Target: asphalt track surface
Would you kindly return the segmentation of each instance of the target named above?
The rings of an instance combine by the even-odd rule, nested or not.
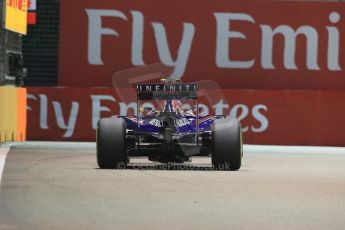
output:
[[[99,170],[96,163],[94,144],[80,143],[75,144],[65,143],[26,143],[14,145],[7,155],[2,177],[0,191],[0,229],[141,229],[301,229],[345,229],[345,148],[324,148],[264,146],[245,146],[243,167],[238,172],[211,171],[210,159],[206,157],[193,158],[192,166],[178,170],[165,170],[164,167],[152,169],[152,164],[142,158],[133,159],[129,170]]]

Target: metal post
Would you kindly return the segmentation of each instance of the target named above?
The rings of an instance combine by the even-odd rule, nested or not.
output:
[[[140,138],[138,133],[140,128],[140,105],[139,94],[139,90],[137,85],[137,123],[138,131],[136,133],[137,138],[138,142],[138,148],[140,151]]]
[[[197,136],[196,134],[197,140],[197,146],[199,146],[199,138],[198,140],[199,134],[199,112],[198,97],[198,92],[197,90],[197,95],[196,102],[197,110],[196,114],[197,118],[196,120],[196,124]]]

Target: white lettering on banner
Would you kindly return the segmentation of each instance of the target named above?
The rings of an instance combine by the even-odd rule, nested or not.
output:
[[[27,94],[27,98],[29,101],[29,99],[37,101],[37,97],[32,94]],[[27,110],[31,111],[32,109],[28,104],[27,106]]]
[[[152,23],[159,56],[161,62],[168,66],[174,67],[174,71],[169,78],[178,79],[182,77],[184,73],[190,52],[195,30],[194,25],[190,23],[183,23],[183,30],[181,42],[175,60],[173,60],[169,46],[165,29],[162,23],[152,22]],[[112,29],[102,27],[102,17],[117,17],[127,21],[127,17],[120,11],[116,10],[105,10],[85,9],[89,19],[88,46],[88,60],[90,65],[104,65],[104,64],[101,58],[101,51],[102,47],[101,43],[102,39],[102,35],[106,35],[119,36],[118,32]],[[142,13],[138,11],[130,11],[133,18],[132,27],[132,38],[131,49],[132,47],[131,60],[133,65],[138,66],[145,65],[143,58],[144,28],[144,17]]]
[[[40,127],[43,129],[49,129],[48,124],[48,100],[47,96],[43,94],[39,94],[40,102]]]
[[[91,104],[90,108],[92,116],[93,117],[80,119],[79,112],[80,102],[76,101],[65,102],[64,105],[68,104],[72,105],[68,108],[65,106],[61,106],[61,102],[57,101],[53,101],[49,102],[49,98],[44,94],[40,94],[36,95],[32,94],[28,94],[28,100],[33,101],[28,103],[27,109],[30,113],[35,114],[35,108],[37,108],[38,110],[39,121],[38,128],[42,130],[49,130],[49,127],[56,127],[53,123],[55,121],[57,126],[64,131],[63,137],[66,139],[72,138],[75,132],[75,128],[78,122],[84,121],[90,119],[90,124],[82,124],[85,128],[83,129],[96,129],[98,120],[101,118],[101,112],[111,112],[111,107],[116,108],[114,114],[126,115],[132,112],[136,113],[137,104],[134,102],[128,104],[121,102],[116,102],[117,100],[112,95],[90,95]],[[266,131],[269,126],[269,121],[264,113],[268,111],[268,106],[261,104],[257,104],[250,108],[244,104],[236,104],[231,107],[221,99],[218,103],[212,106],[218,115],[227,114],[231,117],[236,117],[240,122],[251,117],[260,124],[256,126],[248,124],[242,127],[242,132],[250,132],[261,133]],[[206,104],[199,103],[199,108],[202,108],[199,114],[201,116],[205,116],[209,114],[209,108]],[[48,105],[52,105],[55,117],[55,119],[49,119],[49,115],[48,110]],[[154,109],[154,104],[147,102],[142,104],[143,107],[150,107]],[[182,120],[176,123],[177,126],[182,126],[190,121]],[[184,104],[183,108],[191,109],[191,104]],[[104,101],[111,103],[109,107],[102,105]],[[30,103],[37,103],[40,107],[35,107]],[[63,115],[68,115],[67,117]]]
[[[119,103],[120,109],[120,115],[124,115],[124,116],[128,114],[128,110],[131,109],[133,110],[133,114],[137,114],[137,103],[131,102],[133,103],[129,103],[128,105],[125,103],[121,102]]]
[[[223,68],[231,68],[248,69],[252,67],[255,62],[254,60],[244,61],[231,61],[229,57],[231,52],[230,45],[230,39],[233,38],[246,39],[246,37],[243,33],[236,31],[231,31],[231,21],[245,21],[255,23],[254,19],[250,15],[246,14],[236,13],[214,13],[217,21],[217,30],[216,53],[216,63],[218,67]]]
[[[110,108],[106,107],[101,105],[101,101],[104,100],[115,102],[116,100],[113,96],[107,95],[90,95],[92,102],[92,128],[95,129],[97,128],[97,124],[101,116],[101,112],[109,112],[111,111]]]
[[[339,64],[339,31],[336,27],[330,26],[329,26],[325,28],[327,28],[329,40],[328,38],[328,53],[327,55],[328,67],[330,70],[337,71],[341,70],[341,68]],[[335,24],[335,23],[339,22],[340,18],[340,15],[336,12],[332,12],[329,16],[330,21]]]
[[[287,25],[282,25],[278,26],[274,29],[268,25],[259,25],[262,33],[261,62],[261,67],[264,69],[275,69],[272,58],[273,48],[273,39],[276,34],[280,34],[284,36],[284,53],[283,60],[285,69],[296,70],[298,69],[295,62],[296,40],[297,35],[304,35],[306,38],[306,57],[307,69],[312,70],[321,70],[317,62],[318,58],[318,47],[319,43],[318,39],[319,35],[315,28],[305,25],[299,27],[296,31]],[[243,39],[247,38],[244,34],[237,31],[230,31],[230,20],[240,20],[255,23],[255,21],[249,14],[233,13],[215,13],[217,24],[217,43],[216,62],[218,67],[223,68],[249,68],[253,66],[254,60],[243,62],[233,62],[228,59],[228,57],[230,50],[229,42],[230,38],[238,38]],[[330,71],[338,71],[342,70],[339,64],[339,30],[333,26],[331,27],[327,27],[328,33],[328,45],[327,66]],[[329,16],[330,22],[334,24],[340,21],[340,15],[336,12],[332,12]]]
[[[318,35],[317,31],[313,28],[309,26],[301,26],[295,31],[289,26],[285,25],[277,26],[274,30],[268,25],[260,25],[263,34],[262,39],[262,50],[261,63],[263,68],[268,69],[275,69],[275,68],[272,62],[273,46],[273,39],[275,35],[279,34],[283,35],[285,40],[284,57],[284,65],[286,69],[294,70],[298,69],[295,62],[296,41],[297,35],[303,34],[307,39],[307,68],[311,70],[321,70],[317,63],[318,51]]]
[[[183,23],[183,33],[181,41],[180,46],[177,53],[177,57],[175,61],[172,58],[169,46],[168,45],[167,37],[164,26],[160,23],[152,23],[153,28],[157,45],[159,56],[163,64],[174,67],[174,72],[168,77],[171,79],[179,79],[183,76],[186,66],[190,52],[193,39],[195,31],[194,25],[190,23]]]
[[[146,65],[145,64],[143,58],[143,51],[144,31],[144,18],[142,13],[138,11],[131,11],[132,17],[133,17],[132,28],[132,49],[131,56],[132,64],[136,66]]]
[[[259,111],[261,110],[268,111],[268,110],[267,106],[263,105],[255,105],[252,109],[252,114],[255,119],[261,123],[260,127],[256,128],[252,126],[251,129],[252,131],[257,133],[264,132],[266,130],[267,130],[269,124],[268,119]]]
[[[290,70],[298,70],[299,68],[296,63],[296,49],[297,37],[301,36],[305,37],[306,57],[306,66],[308,70],[321,70],[318,61],[320,61],[318,52],[319,46],[319,32],[313,27],[309,25],[301,25],[295,29],[289,25],[279,25],[273,28],[271,25],[263,24],[258,24],[261,30],[260,65],[262,69],[276,69],[273,58],[275,46],[275,37],[279,36],[283,36],[284,40],[283,51],[283,68]],[[237,39],[246,40],[247,36],[240,29],[234,30],[232,28],[234,23],[248,23],[253,25],[257,25],[255,19],[249,14],[237,12],[236,13],[226,12],[214,12],[216,27],[215,62],[218,68],[239,69],[249,69],[253,68],[256,61],[253,57],[246,60],[234,60],[230,59],[232,51],[231,46],[231,40]],[[149,22],[153,29],[153,33],[160,61],[166,65],[174,68],[170,78],[175,79],[179,79],[183,77],[189,60],[196,31],[195,25],[191,23],[182,23],[183,29],[180,43],[174,59],[171,51],[167,36],[167,29],[161,22]],[[117,37],[121,35],[115,29],[102,27],[102,20],[107,17],[119,18],[121,20],[127,21],[128,19],[124,12],[117,10],[93,9],[86,9],[86,13],[88,17],[88,61],[90,65],[104,65],[102,58],[102,36],[108,35]],[[143,53],[144,51],[144,42],[145,18],[143,13],[139,11],[129,11],[132,21],[130,25],[132,27],[131,40],[131,61],[133,66],[140,66],[145,65]],[[329,16],[329,20],[332,26],[326,26],[328,40],[327,53],[327,68],[331,71],[340,71],[342,69],[339,63],[340,39],[339,29],[334,25],[340,21],[340,14],[337,12],[330,12]]]
[[[215,108],[215,114],[218,115],[223,115],[224,113],[224,109],[228,109],[229,107],[229,105],[224,103],[224,101],[222,98],[217,104],[212,107]]]
[[[40,102],[40,128],[43,129],[49,129],[48,124],[48,107],[47,96],[42,94],[39,94]],[[28,94],[27,97],[28,101],[29,99],[37,101],[37,97],[32,94]],[[27,105],[27,110],[31,111],[32,109],[31,107]]]
[[[94,65],[102,65],[104,64],[101,58],[101,45],[102,35],[107,35],[120,36],[115,30],[108,28],[102,28],[102,17],[115,17],[120,18],[127,21],[127,17],[121,12],[116,10],[101,10],[85,9],[88,16],[89,21],[88,32],[88,58],[89,64]]]
[[[80,103],[72,101],[72,106],[68,120],[67,125],[63,117],[63,113],[60,102],[56,101],[53,101],[52,104],[53,106],[58,127],[66,131],[63,136],[63,137],[67,138],[72,137],[75,127],[77,120],[79,108],[79,104]],[[43,94],[38,94],[39,100],[39,128],[42,129],[49,129],[48,122],[48,99],[47,95]],[[37,101],[37,97],[36,96],[32,94],[28,94],[27,97],[28,100],[32,100]],[[27,107],[28,112],[33,110],[33,108],[29,106],[27,106]]]
[[[264,132],[268,128],[269,124],[269,122],[265,115],[259,110],[269,111],[268,110],[267,106],[260,104],[258,104],[253,107],[251,111],[252,116],[260,123],[260,126],[258,127],[251,126],[251,131],[258,133]],[[243,120],[248,116],[249,112],[249,110],[247,106],[243,104],[238,104],[234,106],[233,106],[231,110],[230,111],[230,117],[234,118],[236,117],[239,121]],[[248,126],[242,126],[242,130],[243,132],[247,132],[249,130]],[[237,113],[240,111],[240,114]]]
[[[79,108],[79,103],[77,102],[72,102],[72,106],[67,125],[64,119],[62,110],[61,105],[59,102],[55,101],[52,102],[53,105],[56,117],[57,124],[59,128],[66,130],[66,131],[63,136],[64,138],[68,138],[72,136],[73,135],[77,119],[78,112]]]

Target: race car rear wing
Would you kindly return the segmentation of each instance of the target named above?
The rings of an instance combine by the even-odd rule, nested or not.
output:
[[[191,99],[195,100],[196,104],[196,109],[199,108],[198,99],[198,84],[192,83],[168,82],[165,83],[141,83],[137,85],[137,108],[138,128],[140,128],[141,119],[140,114],[140,100],[174,100],[187,99]],[[196,135],[197,145],[199,145],[199,139],[198,141],[199,131],[199,110],[197,109],[196,114],[196,118],[197,120],[195,124],[197,129]],[[138,142],[138,148],[140,145],[140,138]]]
[[[160,83],[152,84],[148,83],[142,84],[142,83],[137,85],[137,95],[139,100],[166,100],[193,99],[197,99],[198,89],[198,85],[192,83],[188,84],[178,83],[172,83],[164,84]]]

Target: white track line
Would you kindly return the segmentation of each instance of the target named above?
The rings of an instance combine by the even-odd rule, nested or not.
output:
[[[5,161],[8,151],[9,153],[10,148],[8,147],[0,147],[0,183],[1,185],[1,180],[3,172]]]
[[[317,146],[287,146],[265,145],[244,145],[244,152],[245,154],[249,153],[272,154],[302,154],[300,153],[307,154],[345,154],[345,147],[339,147]]]
[[[244,154],[298,154],[302,153],[305,154],[345,154],[345,147],[338,147],[316,146],[290,146],[268,145],[254,145],[244,144]],[[94,154],[96,146],[95,142],[60,142],[38,141],[28,141],[26,142],[19,142],[11,143],[10,146],[12,149],[48,149],[52,150],[59,149],[72,149],[85,150],[89,151]],[[4,148],[5,147],[9,147],[7,144]]]

